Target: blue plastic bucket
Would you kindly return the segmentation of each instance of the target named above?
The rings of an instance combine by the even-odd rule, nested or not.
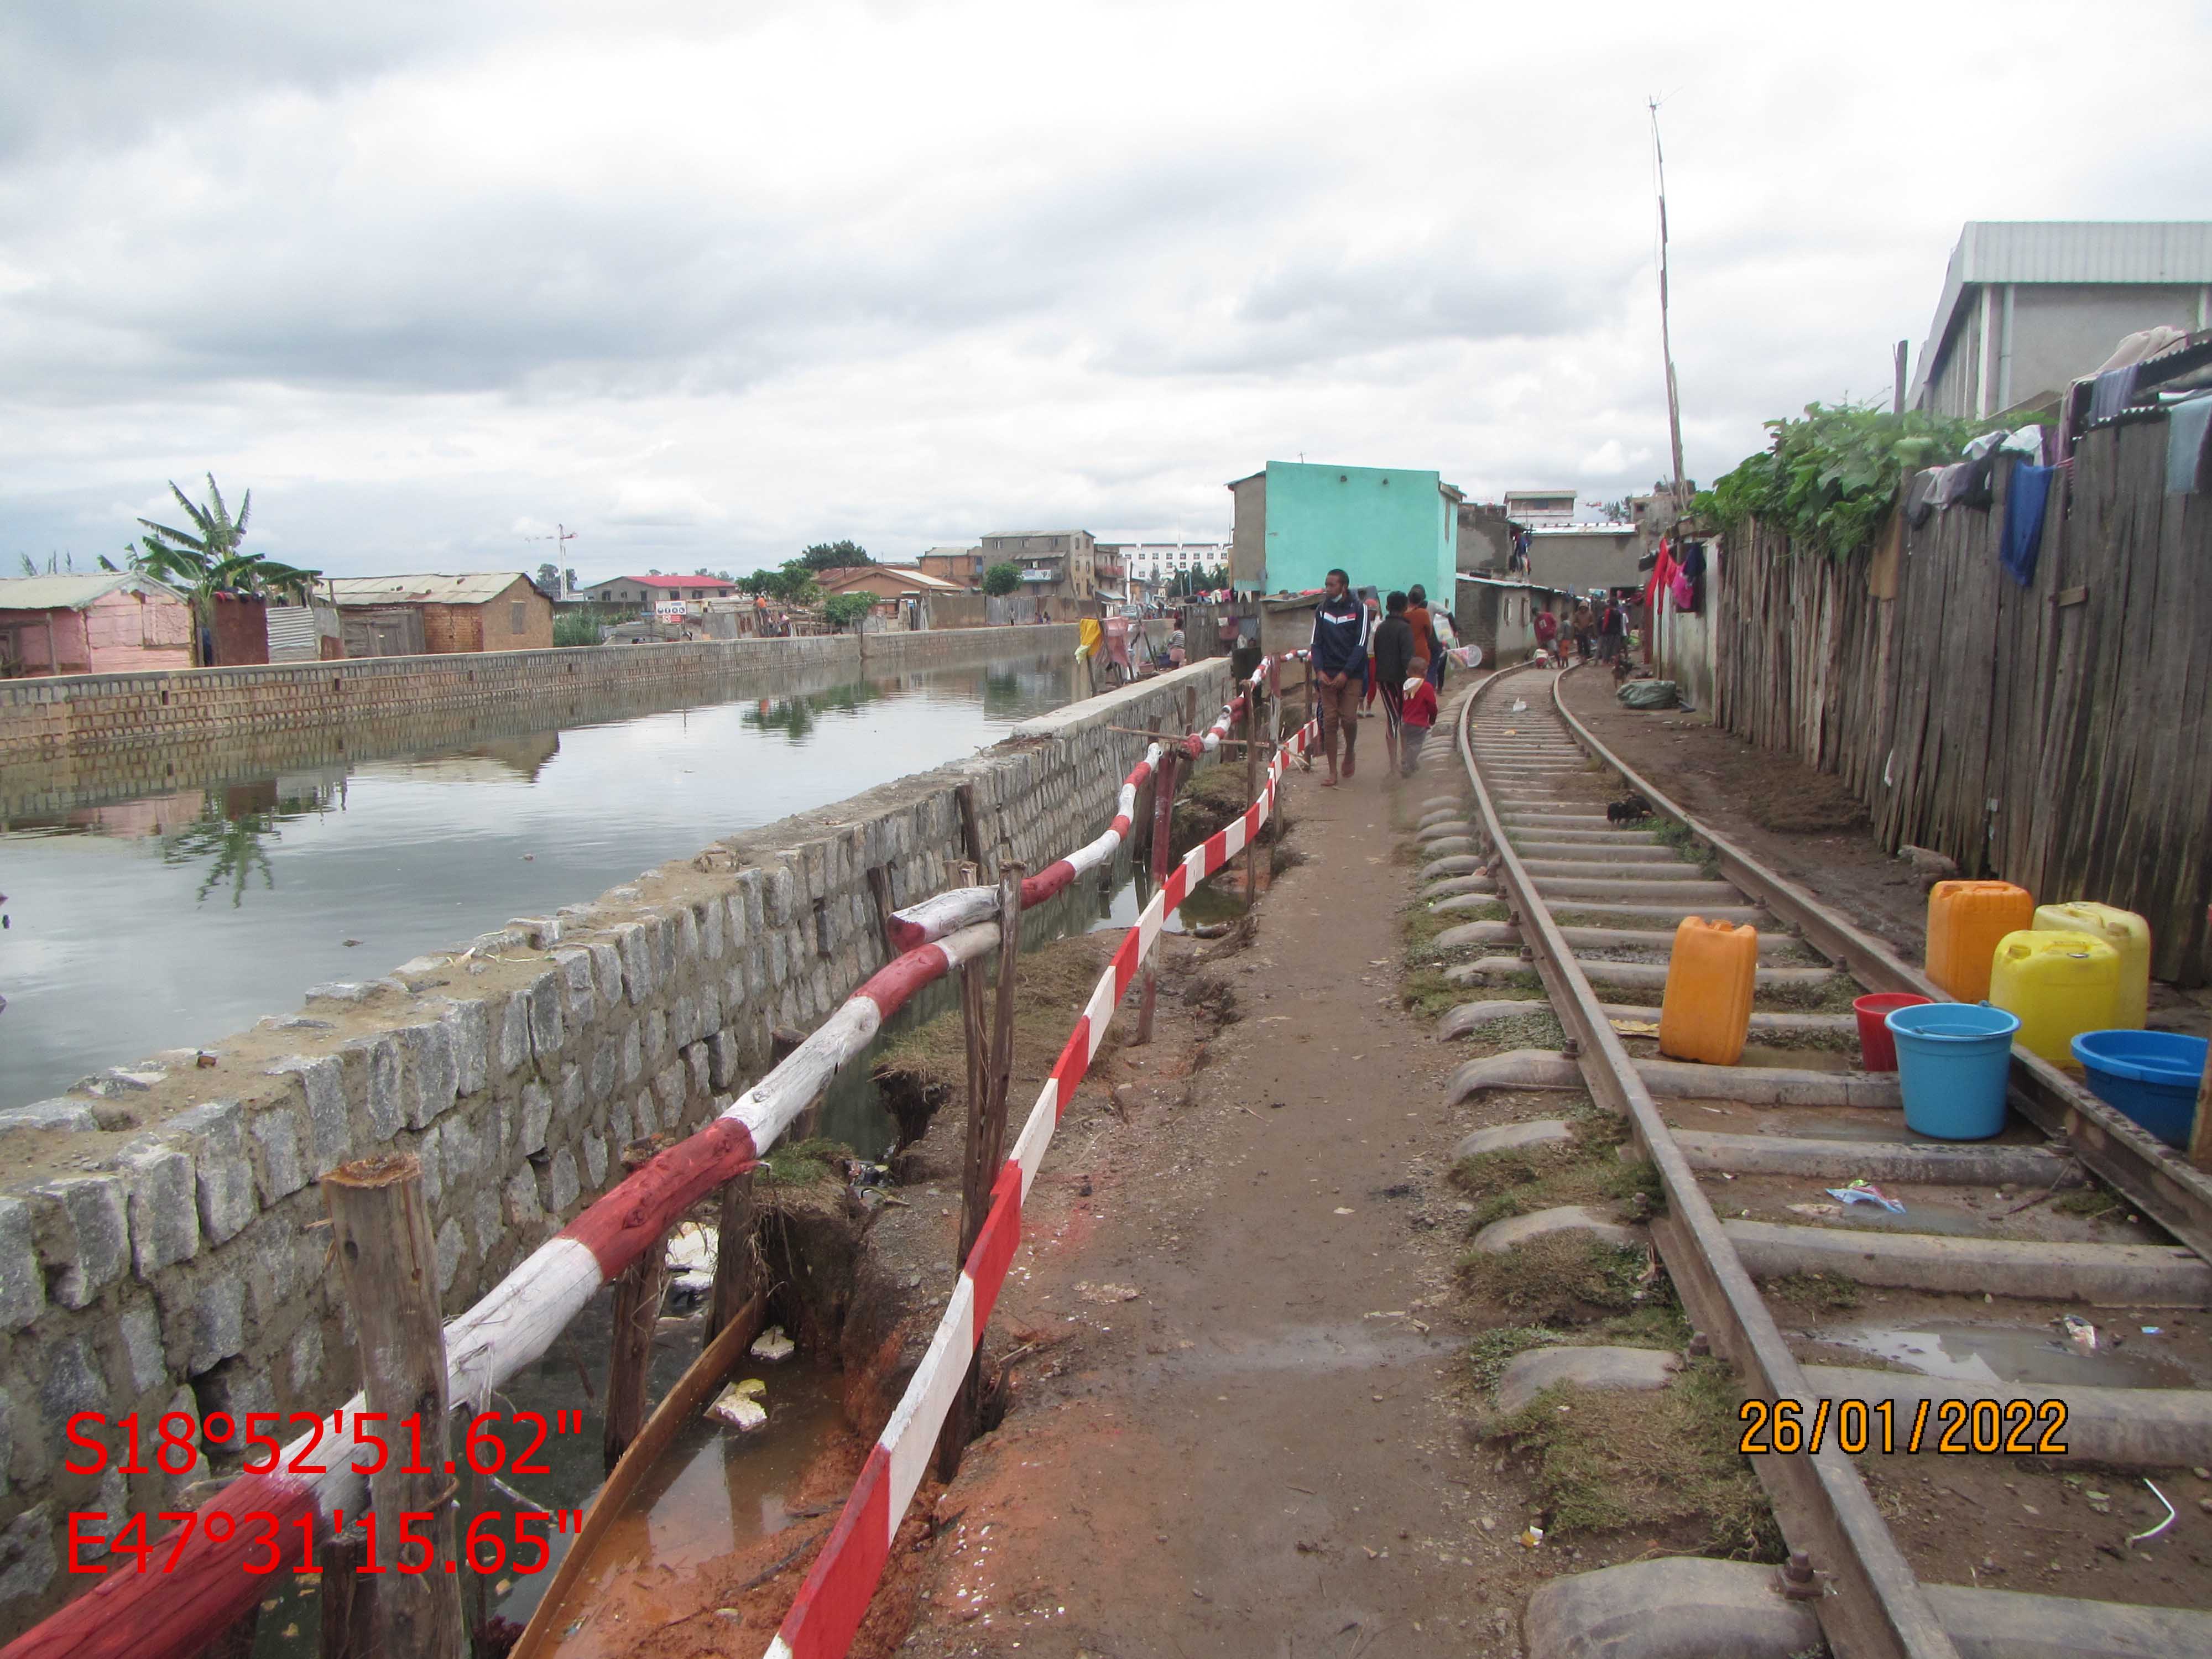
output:
[[[2071,1040],[2072,1052],[2083,1065],[2088,1086],[2100,1098],[2175,1149],[2185,1147],[2190,1135],[2199,1085],[2207,1065],[2208,1039],[2180,1034],[2142,1030],[2108,1030],[2081,1033]]]
[[[1960,1140],[1987,1139],[2003,1129],[2012,1042],[2022,1023],[2014,1014],[1982,1004],[1936,1002],[1895,1009],[1885,1018],[1897,1049],[1905,1120],[1913,1132],[1936,1138]]]

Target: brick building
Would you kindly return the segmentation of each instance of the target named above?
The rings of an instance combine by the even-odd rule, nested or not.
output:
[[[333,579],[328,583],[343,620],[349,657],[551,648],[553,604],[522,572],[494,572]]]

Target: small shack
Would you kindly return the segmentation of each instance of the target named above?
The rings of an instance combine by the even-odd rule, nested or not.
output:
[[[347,657],[402,655],[552,648],[553,602],[521,572],[451,574],[331,579],[327,584],[341,616]]]
[[[184,668],[192,666],[191,603],[186,594],[137,572],[106,572],[82,575],[58,574],[0,580],[0,678]]]

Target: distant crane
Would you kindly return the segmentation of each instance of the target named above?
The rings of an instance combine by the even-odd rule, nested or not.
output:
[[[577,532],[567,531],[564,525],[556,522],[556,531],[552,535],[525,537],[526,540],[536,542],[552,540],[556,542],[556,559],[551,562],[556,569],[565,568],[565,542],[576,538]]]

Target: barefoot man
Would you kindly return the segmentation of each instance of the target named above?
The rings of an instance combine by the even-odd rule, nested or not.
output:
[[[1339,731],[1342,733],[1343,752],[1342,777],[1352,776],[1359,703],[1364,684],[1368,652],[1368,613],[1364,605],[1351,593],[1347,573],[1334,568],[1327,574],[1324,596],[1316,611],[1309,668],[1316,676],[1322,727],[1322,744],[1329,775],[1322,787],[1335,787],[1339,779],[1337,752]]]

